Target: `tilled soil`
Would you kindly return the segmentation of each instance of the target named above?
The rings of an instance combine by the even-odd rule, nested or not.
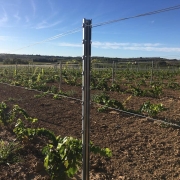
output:
[[[155,179],[180,180],[180,132],[179,128],[163,125],[159,122],[145,117],[141,117],[113,110],[109,110],[108,112],[100,113],[97,110],[98,105],[92,103],[90,113],[90,138],[93,143],[103,148],[107,147],[111,149],[113,156],[110,158],[105,158],[95,155],[90,155],[90,179],[93,180],[127,179],[132,180],[140,179],[144,180]],[[62,98],[58,100],[53,99],[51,95],[47,95],[44,97],[37,98],[38,92],[34,91],[30,91],[23,88],[0,84],[0,102],[4,101],[11,108],[15,103],[26,110],[30,116],[38,118],[38,121],[34,127],[43,127],[53,131],[56,135],[67,136],[72,136],[77,138],[81,138],[82,122],[81,117],[82,111],[81,102],[74,99]],[[23,150],[20,150],[18,155],[19,159],[16,163],[0,164],[0,179],[4,180],[31,179],[50,179],[43,167],[43,158],[41,151],[44,142],[37,138],[30,143],[25,145]],[[158,99],[142,97],[131,97],[125,104],[127,108],[137,110],[143,102],[149,101],[158,103],[162,103],[166,106],[167,110],[160,113],[156,119],[166,119],[174,122],[179,123],[180,113],[180,102],[178,93],[174,92],[170,96],[168,91],[165,95]],[[5,126],[1,126],[0,138],[5,141],[11,142],[16,138],[11,129]],[[64,84],[63,91],[68,91],[73,89],[75,98],[81,98],[81,87],[72,87]],[[122,94],[114,92],[109,92],[110,96],[122,102],[127,100],[130,94]],[[73,179],[81,179],[81,171],[75,178]],[[92,91],[92,94],[99,93],[98,91]]]

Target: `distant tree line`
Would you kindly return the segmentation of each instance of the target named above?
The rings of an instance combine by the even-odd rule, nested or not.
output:
[[[29,61],[20,59],[15,59],[17,58],[13,59],[5,59],[3,60],[3,64],[29,64]]]
[[[64,58],[58,58],[54,59],[50,58],[34,58],[33,61],[34,62],[49,63],[56,63],[60,61],[63,62],[71,61],[73,63],[77,63],[82,61],[82,58],[75,58],[75,59],[71,57],[69,58],[70,57],[66,57]]]
[[[32,62],[40,62],[53,63],[58,61],[55,59],[41,58],[37,58],[32,60],[34,61]]]
[[[54,56],[36,55],[29,55],[11,54],[0,54],[0,62],[2,62],[5,64],[28,64],[29,62],[52,63],[56,63],[61,61],[63,63],[78,63],[78,64],[82,63],[82,57],[78,56],[74,57],[70,56]],[[180,61],[176,59],[167,59],[159,57],[144,57],[126,58],[112,57],[96,56],[92,56],[91,58],[91,62],[94,63],[108,63],[112,64],[113,60],[116,63],[126,62],[128,63],[132,63],[136,62],[137,64],[143,62],[151,63],[152,61],[158,65],[161,66],[175,66],[180,67]]]

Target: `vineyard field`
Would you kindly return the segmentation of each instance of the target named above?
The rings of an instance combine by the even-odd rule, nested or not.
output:
[[[153,179],[180,180],[180,72],[167,71],[147,72],[130,71],[116,72],[112,76],[112,69],[103,71],[93,71],[91,79],[91,98],[90,121],[90,140],[96,145],[102,148],[109,148],[112,152],[112,157],[102,157],[98,155],[91,154],[90,159],[90,180],[101,180],[120,179],[124,180],[143,179]],[[39,119],[35,124],[25,124],[32,128],[45,128],[51,130],[55,135],[70,136],[81,139],[82,125],[81,115],[82,111],[81,96],[82,98],[81,79],[81,71],[74,69],[69,70],[63,69],[61,83],[59,78],[60,74],[59,70],[38,68],[36,69],[31,68],[27,69],[11,69],[0,69],[0,102],[6,102],[9,111],[14,105],[18,105],[27,111],[30,116]],[[47,180],[51,178],[43,168],[43,156],[41,152],[43,146],[45,142],[42,136],[21,144],[23,148],[19,150],[17,156],[18,160],[12,163],[0,163],[0,179],[8,180],[12,179],[42,179]],[[0,125],[0,139],[7,142],[20,142],[16,138],[11,126]],[[73,179],[81,179],[81,167],[79,172]],[[166,123],[172,123],[177,125],[168,124]]]

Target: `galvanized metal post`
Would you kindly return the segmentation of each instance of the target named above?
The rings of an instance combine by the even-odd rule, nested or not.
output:
[[[137,62],[137,70],[139,73],[139,62]]]
[[[154,62],[152,61],[151,74],[151,79],[150,83],[152,84],[153,78],[153,74]]]
[[[92,20],[83,19],[83,46],[84,44],[83,53],[84,53],[83,58],[83,62],[82,81],[82,137],[83,149],[82,151],[83,155],[82,164],[83,168],[82,173],[82,179],[85,180],[89,180],[89,165],[90,147],[89,148],[90,141],[89,132],[90,124],[89,120],[90,114],[90,68],[91,48],[91,26]]]
[[[18,66],[16,61],[15,70],[15,75],[17,75],[17,66]]]
[[[112,69],[112,86],[114,83],[114,72],[115,64],[113,60]]]
[[[60,60],[59,65],[60,73],[59,86],[59,92],[61,90],[62,86],[62,62]]]

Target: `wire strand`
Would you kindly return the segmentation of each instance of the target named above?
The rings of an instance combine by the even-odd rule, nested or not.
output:
[[[175,123],[169,122],[168,122],[165,120],[156,119],[142,114],[139,114],[123,110],[115,108],[109,107],[108,108],[108,109],[113,110],[127,114],[129,114],[129,115],[138,117],[143,118],[147,118],[154,121],[166,124],[172,126],[174,126],[180,128],[180,125]],[[0,82],[0,84],[11,86],[19,88],[21,88],[31,91],[35,91],[41,93],[44,91],[40,91],[35,89],[31,89],[20,86],[16,86],[11,84],[5,83]],[[73,98],[75,97],[70,97],[62,95],[58,95],[58,96],[69,99],[75,100],[79,102],[83,102],[82,101],[81,99]],[[91,103],[92,105],[97,104],[99,103],[95,103],[91,101],[90,103]],[[53,93],[46,93],[50,95],[56,95]]]
[[[104,22],[98,23],[99,24],[92,25],[92,29],[93,27],[97,27],[109,24],[114,23],[125,20],[136,18],[140,17],[145,16],[156,14],[165,12],[175,10],[180,9],[180,5],[175,5],[177,6],[174,6],[158,10],[150,12],[149,12],[142,14],[137,15],[124,18],[121,18],[117,19]]]
[[[35,46],[35,45],[44,43],[50,41],[63,37],[68,35],[76,33],[82,31],[82,28],[76,28],[76,29],[68,31],[64,33],[59,34],[44,40],[31,44],[18,49],[12,50],[14,51],[8,52],[10,53],[24,49],[30,47]]]
[[[158,10],[137,15],[124,18],[121,18],[117,19],[104,22],[99,23],[94,25],[89,25],[92,26],[92,28],[114,23],[125,20],[136,18],[140,17],[145,16],[161,13],[174,10],[180,9],[180,5],[175,5],[177,6],[174,6]],[[64,36],[65,36],[75,33],[82,31],[82,26],[81,28],[77,28],[73,30],[68,31],[64,33],[59,34],[44,40],[28,45],[18,49],[13,50],[13,51],[7,53],[10,53],[24,49],[30,47],[50,41],[60,38]]]
[[[75,100],[81,102],[83,101],[80,99],[68,96],[59,94],[55,94],[50,92],[46,92],[35,89],[27,88],[29,87],[18,86],[11,84],[0,82],[0,84],[1,84],[14,87],[19,88],[30,91],[32,91],[40,93],[47,93],[49,95],[58,95],[58,97],[62,97],[68,99]]]
[[[147,119],[155,121],[160,123],[164,123],[164,124],[180,128],[180,124],[179,123],[175,123],[169,122],[165,120],[160,119],[156,119],[152,117],[141,114],[135,113],[132,112],[119,109],[110,107],[106,107],[110,110],[113,110],[119,112],[124,113],[129,115],[138,117],[143,118],[147,118]],[[98,105],[96,104],[100,105],[100,104],[92,102],[90,103],[93,104]]]

